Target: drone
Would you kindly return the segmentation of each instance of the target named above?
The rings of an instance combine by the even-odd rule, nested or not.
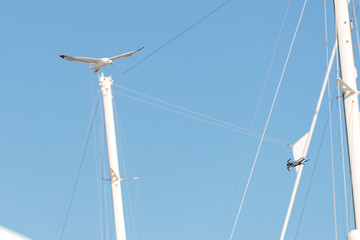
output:
[[[290,167],[294,167],[302,165],[306,164],[304,163],[310,160],[308,159],[304,158],[306,157],[301,157],[303,158],[300,158],[291,162],[290,163],[291,158],[287,160],[287,169],[290,173]]]

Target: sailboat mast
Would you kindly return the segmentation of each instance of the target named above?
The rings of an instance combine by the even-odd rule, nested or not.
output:
[[[110,171],[113,206],[115,227],[116,237],[117,240],[126,240],[125,224],[124,219],[123,207],[121,187],[121,180],[119,172],[118,156],[115,130],[113,109],[112,98],[112,93],[111,86],[113,82],[112,77],[104,77],[103,72],[99,78],[99,84],[101,87],[103,98],[104,113],[108,152],[109,165]]]
[[[338,79],[339,84],[342,88],[346,122],[347,138],[349,155],[350,171],[351,178],[354,213],[355,228],[356,230],[349,233],[348,239],[360,239],[359,229],[360,227],[360,147],[360,129],[359,108],[358,93],[356,80],[357,76],[357,72],[355,66],[349,14],[348,4],[347,0],[334,0],[335,15],[340,63],[341,69],[341,79]]]

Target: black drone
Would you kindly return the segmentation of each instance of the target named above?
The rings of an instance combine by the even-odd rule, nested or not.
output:
[[[290,163],[291,157],[287,162],[287,170],[290,171],[290,168],[292,167],[301,166],[299,165],[304,165],[305,163],[306,162],[310,160],[308,159],[304,158],[306,157],[301,157],[303,158],[300,158],[291,162]]]

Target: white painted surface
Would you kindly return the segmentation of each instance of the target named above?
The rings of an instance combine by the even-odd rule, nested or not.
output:
[[[294,144],[293,144],[292,148],[293,154],[293,159],[294,161],[304,157],[307,157],[305,156],[304,155],[304,151],[306,143],[308,138],[309,132],[307,132],[303,137]],[[296,166],[296,172],[298,172],[300,166]]]
[[[24,236],[18,233],[12,231],[2,226],[0,226],[0,240],[31,240],[31,239]]]
[[[356,78],[357,74],[354,62],[353,48],[350,25],[348,5],[346,0],[334,0],[335,16],[337,31],[341,72],[341,79],[348,88],[353,90],[356,93],[352,93],[348,91],[344,92],[344,103],[346,123],[349,154],[352,190],[355,222],[355,228],[358,229],[360,222],[360,153],[359,149],[360,139],[359,103],[358,100],[357,87]]]
[[[104,77],[103,72],[99,78],[99,82],[103,96],[103,100],[106,132],[108,152],[109,163],[111,180],[111,184],[113,203],[114,217],[116,237],[117,240],[126,240],[125,224],[124,219],[123,207],[121,187],[121,180],[119,172],[118,154],[117,149],[115,130],[112,98],[112,93],[111,86],[113,82],[112,77]]]
[[[360,231],[355,229],[355,230],[350,231],[348,235],[347,240],[359,240],[360,238]]]

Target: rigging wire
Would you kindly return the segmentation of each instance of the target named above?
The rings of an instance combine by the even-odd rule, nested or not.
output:
[[[340,70],[339,55],[339,51],[337,48],[336,55],[336,78],[340,78]],[[336,35],[337,33],[337,31],[336,24],[334,24],[334,31]],[[337,35],[334,37],[337,38]]]
[[[107,240],[109,240],[109,232],[108,213],[109,211],[107,205],[107,197],[109,193],[108,191],[109,189],[107,186],[108,179],[106,176],[106,159],[107,161],[105,147],[106,143],[105,138],[105,125],[104,118],[102,114],[100,114],[99,121],[98,136],[93,136],[99,138],[98,148],[100,152],[98,156],[98,178],[99,188],[100,206],[101,210],[100,215],[100,219],[102,227],[102,237]]]
[[[94,145],[94,151],[95,161],[97,190],[98,201],[98,205],[100,228],[100,236],[101,240],[104,240],[104,213],[102,199],[103,194],[102,185],[102,175],[101,177],[102,172],[101,165],[102,167],[101,160],[101,156],[99,152],[99,151],[101,144],[102,139],[98,135],[100,135],[100,126],[98,126],[98,132],[96,135],[96,131],[94,131],[93,139]],[[98,142],[97,139],[101,139]]]
[[[104,199],[104,206],[105,212],[108,212],[108,207],[107,192],[108,192],[106,187],[107,187],[105,178],[106,176],[105,167],[106,163],[105,144],[105,132],[103,129],[102,134],[102,152],[103,166],[102,171],[103,169],[103,177]],[[109,227],[109,220],[108,220],[105,215],[105,227],[106,239],[109,240],[109,233],[113,232],[112,231]],[[103,123],[103,127],[105,124],[106,123]],[[110,191],[110,186],[108,188]],[[103,119],[102,119],[103,121],[105,120]]]
[[[100,240],[104,240],[104,221],[103,217],[104,217],[103,211],[102,198],[102,183],[100,179],[101,179],[101,164],[99,156],[99,152],[96,150],[101,148],[99,148],[101,141],[97,141],[97,139],[102,139],[97,137],[96,132],[94,129],[93,141],[94,147],[95,164],[96,174],[97,191],[98,201],[98,205],[100,228]],[[90,86],[91,100],[93,101],[97,101],[94,97],[93,76],[92,71],[89,71],[90,82]],[[95,127],[93,128],[97,127],[96,124],[96,119],[95,121]],[[91,103],[94,104],[94,102]]]
[[[106,143],[105,138],[105,124],[103,115],[101,114],[99,118],[98,126],[98,136],[94,136],[95,138],[97,137],[100,139],[98,143],[99,152],[98,157],[98,170],[99,174],[98,178],[100,193],[100,197],[101,211],[100,216],[101,216],[100,220],[103,226],[102,234],[102,238],[106,240],[109,240],[109,231],[110,233],[109,227],[108,218],[107,218],[109,210],[108,211],[107,199],[108,191],[107,184],[108,180],[106,173],[106,154],[105,147]]]
[[[324,126],[323,133],[321,138],[319,147],[317,148],[318,150],[315,160],[315,162],[311,175],[310,180],[308,185],[304,203],[303,204],[300,215],[300,218],[297,227],[294,240],[295,239],[296,240],[298,235],[300,226],[302,222],[303,217],[305,208],[306,206],[309,195],[312,185],[313,180],[318,163],[321,150],[326,132],[328,123],[329,123],[329,114],[328,117]],[[332,103],[333,103],[335,94],[335,91],[334,91],[332,99]]]
[[[115,91],[112,93],[144,103],[172,112],[185,116],[204,122],[220,127],[236,132],[243,134],[252,136],[260,139],[260,133],[252,132],[246,129],[236,125],[220,120],[204,114],[199,113],[194,111],[168,102],[157,98],[155,98],[137,91],[127,88],[120,86],[124,89],[153,100],[169,106],[180,110],[176,110],[154,103],[132,96]],[[265,136],[265,141],[266,141],[283,146],[290,146],[286,142],[273,137]],[[113,84],[119,86],[119,85]]]
[[[121,121],[119,119],[118,114],[116,106],[115,109],[116,117],[118,120],[118,126],[117,126],[120,132],[119,136],[123,136],[123,141],[127,150],[132,168],[134,172],[135,176],[139,176],[134,160],[134,158],[130,149],[126,136],[124,128]],[[141,228],[142,239],[145,239],[143,235],[144,233],[143,224],[141,204],[139,200],[140,196],[140,186],[139,181],[136,181],[136,187],[135,194],[134,207],[133,214],[136,216],[137,211],[139,213],[140,223]],[[133,217],[133,230],[135,238],[136,239],[137,238],[135,228],[136,227],[135,222],[135,217]],[[116,105],[116,102],[114,102],[114,105]],[[139,209],[135,208],[139,207]]]
[[[337,235],[338,237],[337,230],[337,224],[336,209],[335,186],[335,182],[334,177],[335,179],[334,172],[334,156],[333,145],[332,124],[331,105],[330,88],[330,84],[328,80],[327,84],[328,90],[328,100],[329,120],[330,141],[331,156],[332,176],[333,197],[334,216],[335,240],[337,240]],[[327,21],[326,0],[324,0],[324,16],[325,28],[326,48],[326,57],[327,67],[329,66],[328,47],[328,42]]]
[[[112,93],[117,94],[125,97],[131,99],[151,105],[162,109],[182,115],[191,118],[204,122],[233,131],[233,132],[242,133],[240,134],[250,135],[257,138],[261,138],[260,137],[258,133],[249,134],[249,130],[243,130],[237,129],[224,125],[199,117],[186,113],[166,107],[155,103],[149,102],[145,100],[132,96],[118,92],[114,92]],[[288,146],[288,144],[286,144],[280,140],[270,137],[265,137],[265,141],[279,145],[284,146]]]
[[[56,237],[56,239],[61,240],[63,236],[66,225],[71,207],[74,195],[77,185],[80,173],[84,162],[85,156],[85,152],[89,143],[90,135],[93,125],[96,113],[98,108],[99,98],[100,92],[98,91],[96,99],[97,99],[93,106],[92,112],[89,121],[84,140],[82,146],[82,150],[79,158],[78,158],[76,170],[75,170],[72,183],[66,204],[64,212],[59,225]]]
[[[329,64],[328,47],[328,34],[327,27],[328,29],[327,24],[327,17],[326,4],[326,0],[324,0],[324,14],[325,30],[326,50],[326,55],[327,67]]]
[[[348,195],[351,195],[351,197],[349,197],[349,206],[351,203],[352,202],[352,210],[353,216],[355,219],[355,211],[354,202],[355,201],[351,201],[352,196],[353,198],[352,192]],[[349,127],[352,123],[352,115],[354,112],[354,103],[352,103],[350,111],[351,112],[350,117],[349,116],[350,121],[348,125]],[[349,224],[351,221],[351,215],[349,211]],[[347,138],[347,146],[349,145],[348,140]],[[344,104],[345,104],[343,100],[343,107],[345,108]],[[347,125],[345,121],[345,126]],[[350,207],[349,210],[350,212]],[[346,122],[346,119],[345,120]]]
[[[339,52],[337,49],[336,54],[336,77],[339,78],[340,78],[340,69],[339,56]]]
[[[260,108],[267,83],[270,76],[270,73],[272,69],[272,66],[274,62],[278,47],[280,41],[287,17],[291,2],[291,0],[289,0],[287,6],[282,22],[275,46],[273,52],[267,72],[261,93],[258,101],[257,106],[252,122],[250,130],[250,134],[252,134],[255,124],[257,118],[258,112]],[[243,151],[243,153],[240,159],[240,162],[235,179],[230,196],[230,199],[226,208],[225,214],[220,230],[219,239],[221,239],[224,230],[225,222],[227,218],[229,213],[230,207],[232,203],[234,195],[238,182],[243,163],[248,149],[248,147],[250,140],[251,135],[250,136],[249,134]]]
[[[140,185],[138,181],[136,187],[135,201],[135,205],[138,206],[139,206],[139,210],[137,210],[141,213],[143,212],[141,206],[142,206],[141,201],[140,189]],[[141,230],[141,239],[145,239],[144,234],[144,229],[143,218],[142,214],[140,214],[139,219]]]
[[[351,123],[352,119],[352,115],[354,112],[354,103],[352,103],[350,111],[351,113],[349,118],[350,120],[349,124],[346,124],[345,122],[345,127],[346,125],[351,126],[352,122]],[[355,219],[355,212],[354,201],[352,201],[352,203],[353,216]],[[351,215],[349,213],[349,222],[351,221],[350,219]],[[350,203],[351,201],[349,196],[349,198],[349,206],[351,203]],[[348,140],[347,138],[347,146],[349,145]],[[343,105],[345,108],[344,104],[345,104],[343,100]],[[351,195],[352,197],[352,192]],[[346,122],[346,119],[345,120]]]
[[[126,136],[124,128],[121,121],[120,121],[117,110],[116,106],[115,107],[116,118],[118,119],[118,123],[117,125],[118,129],[120,132],[119,137],[123,136],[123,141],[128,152],[130,157],[130,162],[134,171],[134,173],[137,177],[138,176],[138,172],[136,167],[135,164],[133,156],[130,150],[130,149]],[[115,106],[116,104],[115,100],[114,103]]]
[[[355,23],[355,27],[357,39],[357,43],[359,54],[360,56],[360,44],[359,35],[357,23],[356,14],[355,10],[354,1],[352,1],[352,8],[353,18]]]
[[[355,212],[354,206],[354,202],[352,202],[352,190],[349,190],[349,194],[346,194],[346,191],[345,194],[345,200],[347,195],[348,199],[347,203],[348,209],[348,211],[346,212],[348,216],[347,220],[348,226],[348,232],[350,228],[351,218],[353,213],[353,217],[355,215],[354,210]],[[354,0],[352,2],[352,9],[351,13],[353,14],[353,18],[355,23],[355,27],[356,33],[357,45],[359,54],[360,56],[360,44],[358,28],[357,21],[357,16],[358,12],[355,11],[357,10],[360,4],[360,1],[358,0],[356,8],[355,8],[354,1]],[[345,163],[344,156],[342,156],[343,158],[343,164],[345,167]],[[345,170],[343,170],[344,174],[344,181],[345,179]],[[352,215],[351,213],[351,207],[352,208]],[[350,30],[353,30],[353,26],[352,29]],[[352,107],[350,108],[353,108],[353,104]],[[342,95],[343,97],[345,96],[343,95]],[[343,144],[342,147],[343,149]],[[351,182],[350,185],[351,187]]]
[[[171,103],[167,101],[162,100],[158,98],[153,97],[138,91],[122,86],[123,85],[113,84],[116,86],[125,90],[136,94],[150,99],[177,109],[202,117],[218,123],[226,125],[233,128],[239,129],[243,131],[250,132],[249,130],[233,124],[223,121],[207,115],[197,112],[181,106],[174,104]],[[280,143],[285,145],[286,143],[285,142],[275,138],[269,137],[267,138],[269,138]],[[260,134],[254,132],[253,134],[258,136],[260,138]]]
[[[233,236],[237,223],[243,204],[247,191],[249,184],[251,180],[254,169],[258,158],[259,154],[264,138],[267,129],[272,113],[277,97],[283,78],[287,65],[290,56],[292,51],[293,45],[295,41],[297,34],[302,18],[304,11],[306,6],[307,0],[305,0],[296,28],[295,32],[293,36],[289,51],[283,68],[282,72],[273,100],[267,119],[262,135],[257,151],[252,167],[243,195],[240,205],[231,234],[230,239],[231,240]]]
[[[170,39],[162,45],[153,51],[148,55],[130,67],[121,74],[116,78],[114,78],[114,80],[118,80],[119,78],[123,76],[130,71],[154,55],[158,52],[177,39],[192,29],[212,15],[221,9],[233,0],[227,0],[219,5],[211,11],[198,20],[194,22],[194,23],[190,25],[182,31]]]
[[[344,191],[344,200],[345,210],[346,230],[346,235],[349,231],[349,224],[348,213],[347,194],[346,178],[345,169],[345,158],[344,149],[343,130],[342,125],[343,127],[342,119],[341,115],[342,115],[340,99],[340,97],[338,97],[337,106],[338,104],[338,117],[340,137],[339,143],[340,141],[339,147],[340,149],[339,154],[340,152],[340,157],[342,164],[343,185]],[[340,90],[339,85],[336,85],[337,93],[338,96],[342,96],[340,94]]]
[[[334,164],[334,158],[333,145],[332,126],[332,125],[331,105],[330,90],[330,85],[328,81],[328,96],[329,118],[329,122],[330,140],[331,157],[332,175],[332,182],[333,198],[334,216],[334,226],[335,236],[335,240],[337,240],[337,225],[336,206],[335,182]]]
[[[107,213],[111,210],[108,210],[108,200],[110,192],[110,187],[107,183],[106,178],[106,164],[107,160],[106,155],[106,149],[105,124],[105,120],[102,116],[101,121],[102,126],[101,137],[102,141],[101,148],[102,178],[99,180],[102,180],[103,200],[104,212],[104,216],[105,234],[106,240],[110,239],[109,234],[110,232],[109,227],[110,225],[109,220],[107,217]]]
[[[124,145],[123,143],[127,142],[125,135],[122,134],[123,130],[123,129],[118,113],[115,100],[114,102],[113,100],[114,106],[115,118],[117,125],[116,123],[117,136],[119,136],[119,144],[121,157],[120,158],[120,166],[123,173],[123,178],[127,178],[128,176],[126,172],[126,167]],[[129,212],[128,217],[132,223],[132,228],[134,236],[133,239],[137,239],[136,234],[135,223],[135,219],[134,214],[135,210],[133,210],[130,192],[129,187],[127,183],[129,181],[126,181],[122,184],[125,188],[128,203],[127,205],[129,208]]]

